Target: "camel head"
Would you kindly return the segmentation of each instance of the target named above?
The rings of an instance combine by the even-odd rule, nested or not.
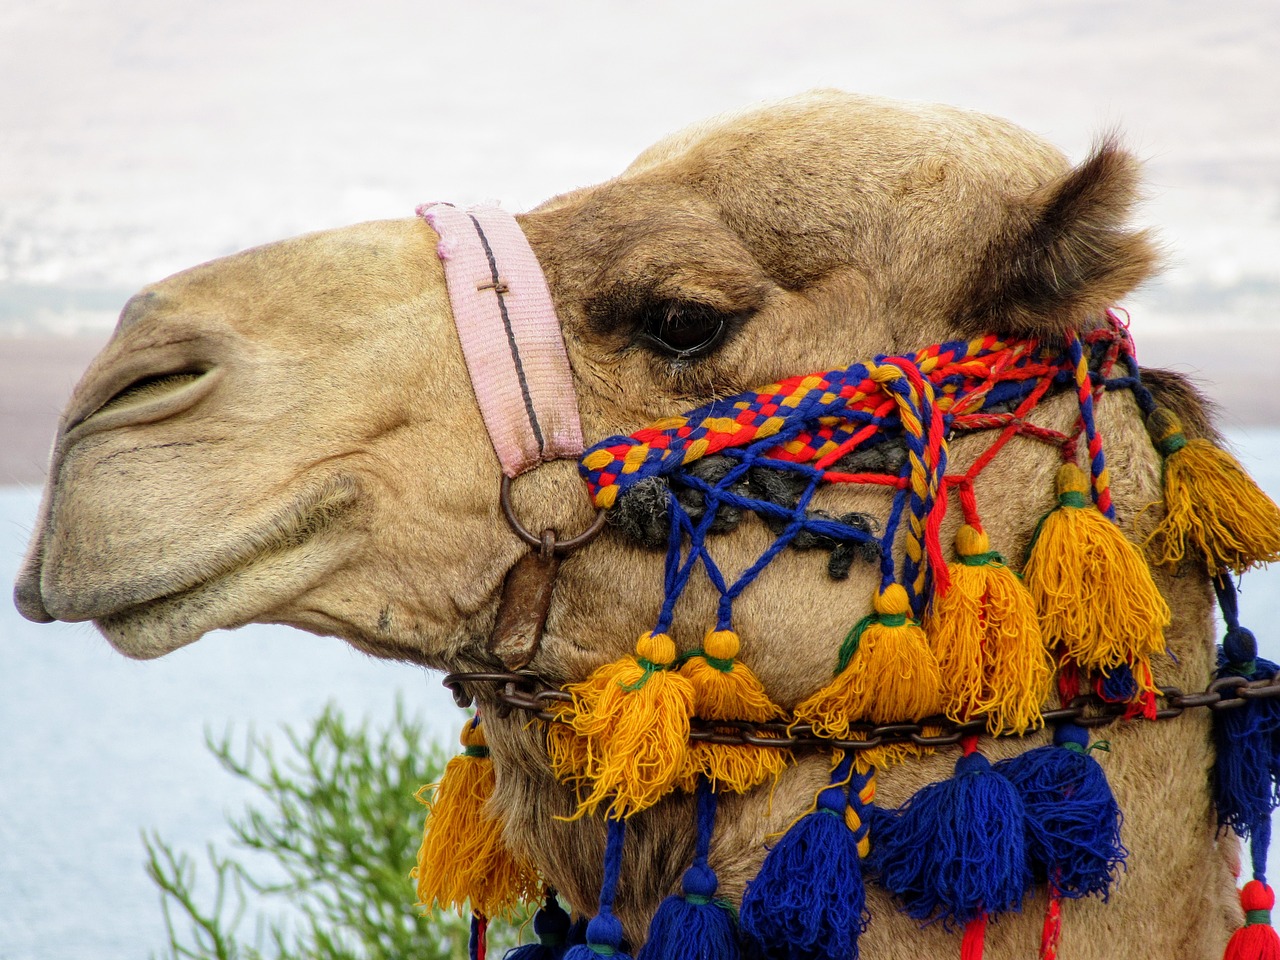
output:
[[[15,592],[17,606],[30,620],[92,621],[125,655],[157,657],[216,628],[268,620],[341,637],[371,653],[439,666],[462,664],[486,628],[501,578],[523,549],[497,513],[497,466],[471,395],[431,230],[418,219],[366,224],[272,244],[196,267],[145,289],[126,304],[112,340],[83,376],[61,420],[38,528]],[[1131,160],[1109,145],[1073,172],[1058,152],[1005,121],[944,108],[910,106],[823,92],[684,132],[648,150],[617,179],[556,198],[520,219],[545,270],[564,329],[588,442],[758,383],[935,341],[961,330],[1053,331],[1094,316],[1147,274],[1152,254],[1143,237],[1122,229],[1135,184]],[[571,464],[544,467],[516,484],[515,499],[529,529],[580,527],[592,515]],[[629,596],[596,605],[615,609],[594,629],[629,636],[653,599]],[[568,675],[611,651],[565,645]],[[652,585],[656,574],[636,569],[637,584]]]
[[[14,596],[29,620],[91,621],[128,657],[158,657],[217,628],[269,621],[338,637],[373,655],[454,671],[500,667],[486,650],[505,576],[527,551],[499,509],[499,466],[469,382],[432,227],[418,218],[354,226],[270,244],[188,270],[145,289],[126,304],[113,337],[76,388],[60,423],[41,514]],[[1154,269],[1153,243],[1126,223],[1138,186],[1135,160],[1108,141],[1076,167],[1043,141],[1004,121],[963,111],[819,92],[692,128],[655,145],[612,181],[560,195],[517,219],[541,265],[559,317],[587,445],[766,383],[991,332],[1061,343],[1068,330],[1088,330]],[[1155,733],[1116,732],[1109,775],[1128,817],[1131,860],[1161,865],[1153,874],[1130,869],[1113,898],[1119,914],[1094,901],[1080,907],[1096,926],[1131,920],[1162,955],[1194,955],[1230,924],[1230,844],[1216,845],[1204,772],[1211,762],[1205,721]],[[832,652],[870,605],[879,578],[874,563],[854,563],[846,580],[833,579],[816,553],[789,549],[734,603],[742,653],[775,703],[788,711],[831,678]],[[663,552],[637,533],[632,516],[564,560],[533,669],[555,687],[626,655],[658,615],[663,595]],[[574,811],[573,794],[552,776],[538,731],[497,711],[485,722],[499,778],[491,807],[506,821],[506,836],[579,911],[591,913],[600,885],[601,823],[558,819]],[[802,814],[831,773],[825,756],[791,766],[775,787],[725,799],[712,851],[723,895],[736,900],[764,857],[765,840]],[[636,818],[617,910],[637,944],[658,901],[676,888],[692,851],[688,798],[672,797]],[[1014,441],[976,485],[991,540],[1018,557],[1053,499],[1056,458],[1036,443]],[[1110,446],[1117,518],[1133,524],[1159,495],[1160,464],[1130,395],[1101,397],[1097,417]],[[1197,690],[1213,668],[1207,578],[1161,575],[1156,581],[1177,611],[1159,679]],[[528,530],[582,531],[595,515],[574,462],[545,463],[514,481],[513,509]],[[881,897],[866,956],[951,955],[941,924],[922,932]],[[670,632],[679,649],[694,649],[715,617],[717,591],[691,581]],[[740,571],[773,541],[765,524],[750,516],[716,541],[717,563]],[[876,490],[822,490],[812,506],[884,527],[888,502]],[[949,777],[954,757],[898,765],[879,784],[886,804],[899,804],[920,785]],[[1152,375],[1151,384],[1202,433],[1194,397],[1173,380]],[[1036,413],[1045,429],[1069,430],[1078,412],[1069,390]],[[1001,922],[1000,945],[1039,920]],[[957,439],[950,454],[960,464],[984,449]],[[1172,918],[1168,932],[1152,932],[1152,909]],[[1186,767],[1187,777],[1165,777],[1168,763]]]

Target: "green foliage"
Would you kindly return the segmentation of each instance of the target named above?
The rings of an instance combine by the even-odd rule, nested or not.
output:
[[[407,717],[398,703],[394,721],[383,731],[348,724],[332,704],[302,733],[285,726],[287,750],[279,755],[266,737],[249,732],[240,751],[234,750],[230,731],[219,739],[206,734],[206,745],[226,772],[253,787],[257,798],[239,818],[228,818],[241,858],[207,848],[214,886],[211,897],[195,895],[197,868],[189,855],[176,851],[157,835],[144,836],[148,873],[158,887],[170,943],[163,960],[432,960],[464,960],[469,922],[454,915],[419,918],[410,874],[420,838],[424,811],[412,798],[420,784],[439,781],[446,759],[439,745],[428,741],[421,722]]]

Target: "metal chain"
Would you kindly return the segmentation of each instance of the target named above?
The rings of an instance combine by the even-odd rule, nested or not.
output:
[[[937,716],[914,722],[881,725],[851,724],[857,739],[824,738],[814,734],[810,725],[784,722],[708,721],[692,719],[690,741],[796,750],[865,750],[888,745],[908,743],[923,747],[955,746],[965,737],[985,733],[986,721],[980,716],[961,723]],[[479,684],[494,686],[500,717],[519,709],[546,723],[568,723],[555,705],[572,703],[571,694],[550,687],[534,672],[462,672],[448,674],[443,681],[459,707],[470,707],[474,698],[465,686]],[[1273,677],[1254,680],[1229,676],[1213,680],[1203,692],[1184,694],[1178,687],[1158,687],[1158,699],[1164,704],[1154,713],[1156,721],[1179,717],[1188,709],[1204,707],[1216,711],[1238,708],[1253,700],[1280,697],[1280,673]],[[1041,713],[1046,726],[1066,722],[1089,728],[1111,725],[1131,710],[1131,704],[1107,702],[1092,694],[1075,698],[1066,706]]]

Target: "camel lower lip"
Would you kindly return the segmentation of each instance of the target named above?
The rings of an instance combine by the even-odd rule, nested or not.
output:
[[[40,584],[41,607],[55,619],[70,622],[93,621],[98,624],[128,619],[140,612],[164,604],[196,602],[209,588],[241,573],[266,557],[291,551],[330,529],[358,498],[358,487],[354,480],[341,476],[328,478],[299,492],[292,501],[256,522],[252,527],[210,545],[202,558],[196,557],[185,570],[140,569],[124,582],[94,584],[92,578],[63,573],[52,582],[37,570],[31,579]],[[79,564],[91,563],[81,557]]]
[[[182,591],[134,605],[95,619],[94,624],[115,648],[133,659],[153,659],[188,644],[215,629],[234,628],[264,617],[272,610],[298,596],[328,574],[341,557],[337,536],[318,534],[304,543],[255,557],[243,565]]]
[[[271,536],[258,538],[253,549],[231,553],[230,559],[200,581],[175,584],[176,588],[92,613],[88,617],[117,649],[129,656],[142,659],[159,656],[195,640],[210,630],[240,626],[291,600],[327,573],[340,555],[336,521],[351,508],[357,497],[357,484],[344,478],[332,478],[299,498],[270,522]],[[254,544],[253,535],[240,538]]]

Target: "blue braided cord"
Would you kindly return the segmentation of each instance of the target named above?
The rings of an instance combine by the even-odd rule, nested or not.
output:
[[[808,505],[820,484],[820,478],[815,477],[798,500],[792,520],[755,562],[742,573],[732,587],[722,593],[719,615],[721,622],[729,622],[732,602],[793,539],[806,526],[804,516]]]
[[[1212,581],[1217,601],[1225,624],[1229,630],[1239,629],[1238,598],[1238,589],[1228,573],[1217,576]]]
[[[688,517],[672,489],[668,488],[667,497],[669,528],[666,554],[664,560],[664,604],[660,614],[656,630],[661,631],[664,625],[669,626],[672,611],[668,607],[673,608],[678,595],[676,587],[679,580],[683,528],[689,524]]]
[[[752,512],[764,517],[800,523],[799,529],[826,536],[839,541],[872,542],[879,544],[879,538],[871,533],[848,525],[830,517],[798,515],[798,507],[787,507],[768,501],[722,489],[695,476],[681,477],[682,485],[705,495],[715,491],[721,504]],[[786,470],[806,476],[814,486],[820,485],[824,478],[825,472],[806,465],[761,458],[754,465]]]
[[[885,385],[895,393],[901,396],[921,423],[922,434],[919,438],[904,430],[900,431],[902,440],[919,460],[925,471],[925,494],[919,494],[912,488],[910,494],[910,505],[913,517],[923,533],[918,546],[921,553],[921,561],[917,561],[908,554],[904,556],[903,581],[908,593],[914,616],[921,616],[927,597],[931,594],[932,572],[928,567],[923,529],[935,503],[937,493],[946,494],[941,489],[941,477],[945,476],[946,458],[945,442],[939,444],[937,462],[931,463],[926,456],[931,437],[933,406],[927,390],[922,391],[917,404],[912,401],[912,386],[906,376]],[[917,590],[915,583],[922,564],[925,568],[921,589]],[[903,476],[909,479],[912,473],[909,462],[904,468]],[[943,418],[944,441],[949,427],[948,420]],[[921,373],[921,377],[928,383],[928,378]],[[906,364],[898,363],[900,368]]]
[[[843,782],[850,777],[855,757],[853,751],[845,751],[842,758],[833,771],[829,781],[830,785],[819,793],[816,805],[818,810],[826,810],[838,814],[843,819],[844,809],[848,802],[847,794],[848,788]]]
[[[468,944],[468,956],[469,960],[478,960],[482,931],[482,920],[480,915],[473,911],[470,921]]]
[[[910,483],[913,472],[910,456],[902,467],[900,478],[906,480],[908,485],[904,490],[907,496],[912,516],[919,519],[922,524],[926,511],[926,501],[915,492]],[[920,566],[907,554],[903,559],[903,571],[902,578],[909,595],[914,599],[913,582]],[[906,431],[901,430],[901,439],[911,453],[924,463],[924,437],[916,438]],[[910,402],[910,387],[904,378],[886,384],[893,392],[901,394]],[[888,539],[887,530],[885,544],[891,546],[893,541]],[[913,407],[913,412],[919,417],[921,412]],[[884,550],[881,556],[886,555],[892,550]],[[923,553],[923,542],[921,548]]]
[[[908,497],[908,491],[905,487],[896,491],[882,539],[884,546],[881,552],[881,582],[880,587],[881,593],[889,585],[895,581],[895,567],[892,548]]]
[[[1251,829],[1250,850],[1252,874],[1255,879],[1266,885],[1266,870],[1271,834],[1271,821],[1269,816],[1255,823]]]
[[[608,829],[605,856],[603,867],[603,877],[599,903],[601,912],[613,906],[617,885],[621,870],[621,862],[627,822],[623,819],[606,818]]]
[[[700,775],[697,787],[696,823],[697,827],[694,863],[707,863],[717,813],[717,797],[709,778]]]
[[[691,474],[681,477],[684,486],[703,493],[703,513],[696,527],[671,490],[667,493],[671,519],[664,586],[665,596],[655,631],[666,632],[673,620],[675,606],[696,566],[700,560],[721,597],[718,613],[718,626],[725,629],[730,627],[732,601],[801,531],[807,530],[843,541],[875,542],[875,536],[831,519],[806,516],[807,506],[824,478],[824,472],[805,465],[797,465],[764,457],[764,450],[777,445],[776,435],[748,449],[735,451],[738,461],[714,486]],[[729,588],[706,548],[706,538],[722,503],[787,520],[788,525],[763,554]],[[731,492],[728,488],[742,478],[752,466],[765,463],[801,467],[810,482],[795,507],[788,508]],[[688,557],[680,563],[681,532],[689,534],[690,546]]]
[[[701,558],[710,573],[713,566],[705,552],[706,536],[716,517],[716,509],[706,509],[695,528],[686,510],[679,505],[674,493],[670,493],[668,502],[670,510],[671,532],[668,539],[667,568],[668,574],[665,578],[665,597],[654,632],[668,632],[674,615],[674,606],[683,592],[694,569]],[[688,557],[680,563],[681,533],[687,533],[691,542]]]
[[[625,836],[625,820],[606,818],[608,832],[603,869],[603,877],[597,914],[588,924],[586,932],[586,950],[576,946],[570,949],[568,956],[590,956],[623,957],[621,951],[625,937],[621,922],[613,915],[613,906],[621,866],[623,843]]]
[[[1126,357],[1122,359],[1131,371],[1129,377],[1114,377],[1106,381],[1105,388],[1109,391],[1120,389],[1130,389],[1139,408],[1144,417],[1150,416],[1157,406],[1154,397],[1149,389],[1142,383],[1140,368],[1134,357]]]
[[[860,842],[870,832],[870,822],[872,818],[871,804],[864,804],[860,798],[861,791],[874,776],[874,768],[869,768],[866,773],[860,774],[854,769],[847,791],[848,804],[857,811],[860,824],[854,832],[855,842]]]
[[[1080,416],[1084,426],[1088,446],[1093,447],[1097,434],[1092,395],[1080,398]],[[1078,366],[1083,357],[1083,344],[1080,338],[1073,334],[1068,341],[1067,350],[1073,367]],[[1106,468],[1105,455],[1100,444],[1096,454],[1091,456],[1090,463],[1091,480],[1096,480]],[[1116,521],[1114,504],[1110,504],[1104,512],[1108,519]],[[1090,482],[1090,494],[1092,501],[1096,504],[1098,500],[1096,483]],[[1094,374],[1090,372],[1090,385],[1093,386]]]

